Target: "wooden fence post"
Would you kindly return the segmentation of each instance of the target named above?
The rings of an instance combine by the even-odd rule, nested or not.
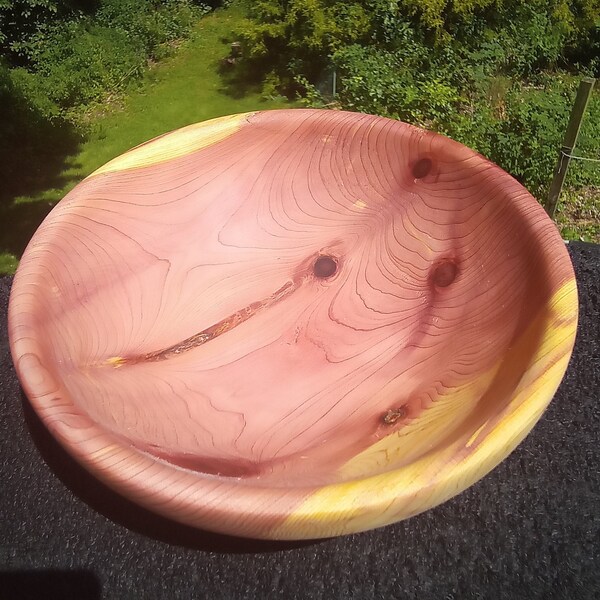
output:
[[[545,206],[546,211],[551,218],[554,218],[560,195],[568,169],[572,153],[575,147],[581,126],[582,120],[586,109],[596,80],[592,78],[583,78],[580,83],[578,91],[565,134],[547,199]]]

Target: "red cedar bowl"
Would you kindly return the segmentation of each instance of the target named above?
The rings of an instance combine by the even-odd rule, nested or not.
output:
[[[495,467],[528,433],[549,403],[566,369],[576,334],[577,291],[569,256],[555,227],[532,196],[504,171],[459,143],[400,122],[362,114],[319,110],[280,110],[237,115],[189,126],[132,149],[89,176],[58,204],[30,242],[14,280],[9,309],[10,341],[18,376],[34,408],[52,434],[89,472],[142,506],[189,525],[239,536],[280,539],[327,537],[369,529],[415,515],[459,493]]]

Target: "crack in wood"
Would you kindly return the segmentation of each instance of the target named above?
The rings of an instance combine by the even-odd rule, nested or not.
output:
[[[145,362],[154,362],[166,360],[184,353],[201,346],[238,326],[257,314],[278,303],[292,294],[299,286],[300,280],[289,281],[270,296],[261,301],[254,302],[239,310],[209,327],[189,337],[182,341],[163,349],[145,354],[126,357],[115,356],[108,359],[105,363],[116,368],[126,365],[130,365]]]

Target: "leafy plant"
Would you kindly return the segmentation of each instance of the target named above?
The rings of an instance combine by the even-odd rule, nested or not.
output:
[[[187,34],[196,20],[209,9],[204,5],[192,4],[190,0],[75,0],[71,3],[60,3],[53,0],[0,0],[0,19],[16,18],[16,24],[29,13],[34,22],[20,42],[5,37],[5,45],[10,42],[12,50],[9,59],[18,51],[18,61],[22,66],[14,69],[14,77],[35,106],[42,110],[49,119],[60,115],[75,119],[80,109],[121,89],[141,74],[149,58],[153,59],[165,54],[168,43]],[[99,1],[98,10],[93,15],[82,12],[82,6],[89,9]],[[66,18],[50,22],[49,14]]]
[[[125,31],[110,28],[85,21],[74,21],[58,26],[44,35],[45,43],[36,45],[36,50],[32,57],[39,86],[46,96],[62,110],[98,99],[107,91],[115,89],[126,75],[141,70],[146,57],[142,43],[135,38],[131,39]]]
[[[366,40],[370,29],[370,18],[365,8],[358,3],[335,0],[258,0],[249,6],[249,18],[233,33],[242,43],[245,55],[245,68],[255,70],[261,78],[274,71],[278,74],[282,91],[293,93],[297,88],[295,77],[300,74],[315,83],[329,63],[329,57],[335,50],[360,40]]]
[[[137,43],[141,43],[145,53],[149,56],[154,56],[159,45],[186,35],[197,18],[210,9],[204,5],[192,5],[188,0],[167,0],[160,2],[153,0],[103,0],[100,8],[96,15],[95,20],[98,24],[112,29],[124,32]]]

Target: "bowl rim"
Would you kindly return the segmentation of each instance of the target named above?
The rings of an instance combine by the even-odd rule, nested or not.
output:
[[[35,295],[35,263],[38,251],[36,233],[24,253],[11,288],[8,313],[10,349],[19,379],[35,412],[64,449],[89,471],[114,490],[148,509],[188,525],[238,536],[269,539],[311,539],[352,533],[388,524],[417,514],[435,506],[463,491],[498,465],[526,436],[541,416],[554,395],[566,370],[574,345],[577,327],[578,301],[575,277],[566,247],[554,225],[536,200],[508,174],[473,151],[467,150],[491,165],[508,190],[507,195],[524,203],[528,209],[519,211],[527,223],[544,222],[543,234],[538,230],[532,231],[545,246],[548,253],[563,258],[561,281],[540,315],[542,334],[531,363],[509,402],[494,423],[485,424],[470,436],[463,457],[456,442],[425,455],[408,464],[382,473],[318,487],[268,487],[189,471],[161,460],[125,443],[91,420],[67,394],[58,395],[49,372],[42,363],[43,355],[27,308]],[[216,126],[233,118],[244,120],[255,112],[213,119],[189,127]],[[152,148],[182,130],[174,130],[135,148]],[[117,157],[90,177],[121,158]],[[308,109],[313,113],[325,110]]]

